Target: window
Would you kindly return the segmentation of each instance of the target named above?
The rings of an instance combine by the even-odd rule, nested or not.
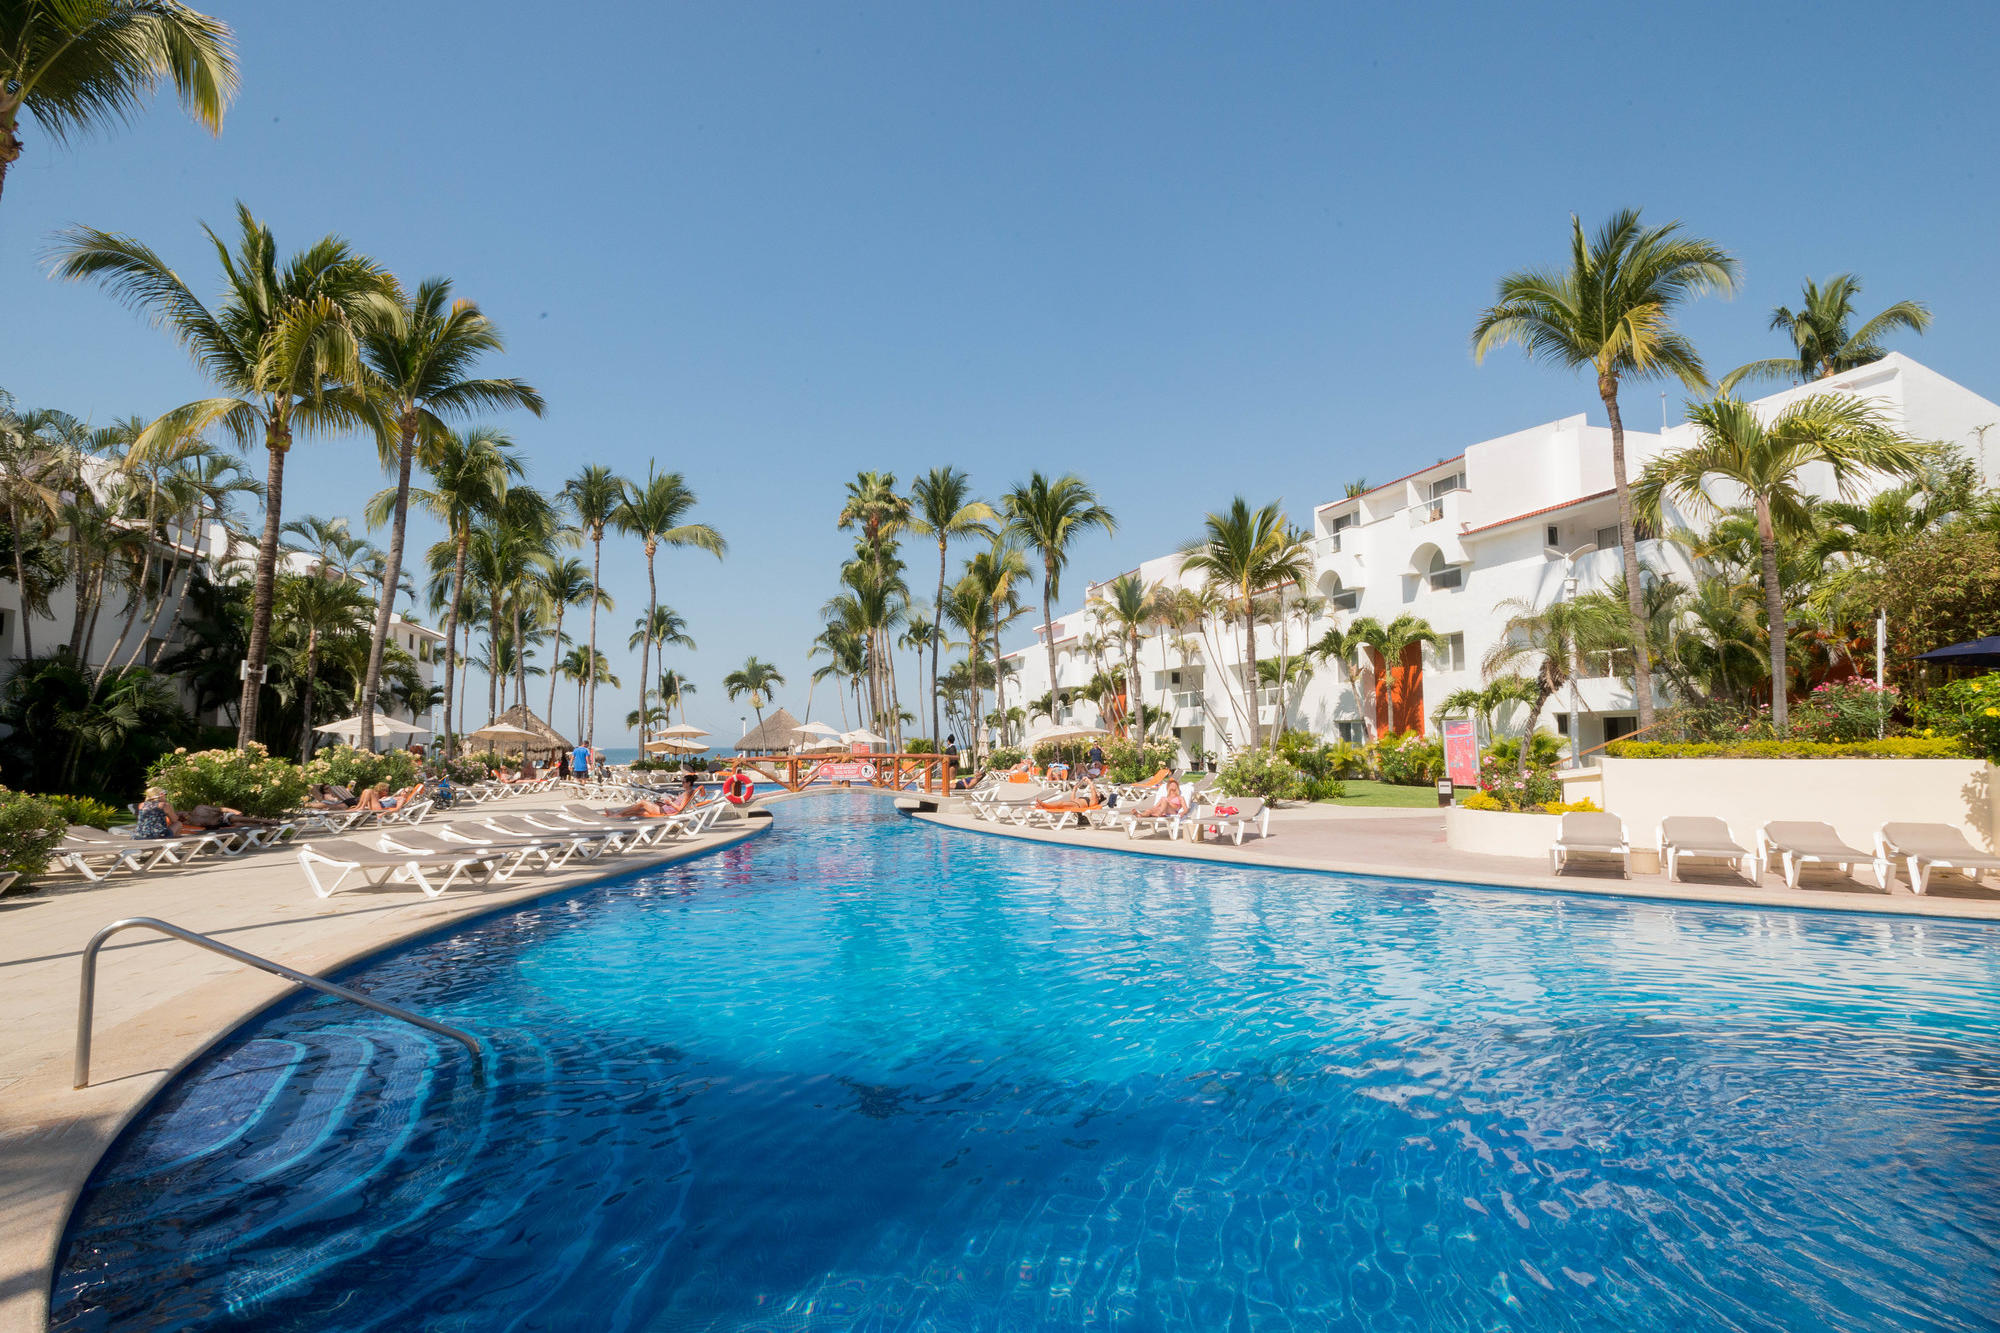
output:
[[[1452,671],[1463,671],[1465,667],[1465,637],[1463,632],[1449,634],[1437,648],[1438,663],[1441,668]]]
[[[1365,729],[1361,721],[1340,721],[1336,723],[1339,740],[1351,744],[1364,744],[1366,739]]]
[[[1339,610],[1352,611],[1358,607],[1359,590],[1336,590],[1328,595],[1328,603],[1331,608]]]
[[[1462,570],[1446,563],[1441,551],[1434,551],[1426,578],[1430,588],[1439,591],[1459,589],[1462,584]]]
[[[1606,743],[1619,739],[1631,734],[1637,730],[1637,717],[1632,715],[1615,715],[1603,717],[1604,738]]]
[[[1621,544],[1618,525],[1613,525],[1596,529],[1593,540],[1598,550],[1608,550],[1619,549]]]
[[[1566,737],[1570,734],[1570,715],[1566,713],[1558,713],[1555,717],[1555,722],[1557,734]]]
[[[1359,521],[1358,514],[1350,512],[1334,516],[1329,522],[1329,534],[1337,534],[1347,528],[1357,525]]]
[[[1457,473],[1430,483],[1426,495],[1432,499],[1437,499],[1449,493],[1465,489],[1465,478],[1463,473]]]
[[[1560,548],[1560,540],[1559,529],[1557,525],[1551,524],[1545,527],[1545,544],[1550,547]]]

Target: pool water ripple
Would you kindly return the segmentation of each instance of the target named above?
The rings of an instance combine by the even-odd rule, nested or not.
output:
[[[787,802],[767,838],[481,922],[359,969],[359,987],[488,1036],[499,1068],[482,1083],[451,1044],[318,997],[260,1018],[181,1077],[110,1153],[74,1216],[53,1301],[56,1329],[752,1329],[1956,1330],[2000,1327],[2000,936],[1984,925],[1619,902],[1117,857],[973,836],[907,822],[859,792]]]

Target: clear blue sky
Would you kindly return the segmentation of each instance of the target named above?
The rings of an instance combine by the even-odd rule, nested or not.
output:
[[[73,221],[139,234],[209,292],[215,271],[196,230],[244,199],[289,249],[337,231],[408,279],[445,273],[501,323],[512,343],[500,367],[543,389],[549,415],[508,421],[550,488],[585,462],[682,470],[732,547],[727,562],[678,552],[662,559],[663,598],[686,615],[701,651],[671,658],[699,683],[691,717],[729,741],[743,708],[724,699],[719,678],[754,652],[792,678],[778,701],[804,713],[808,642],[850,539],[832,527],[843,484],[857,469],[962,465],[990,494],[1038,469],[1079,471],[1098,487],[1124,529],[1077,552],[1073,586],[1179,544],[1233,494],[1283,499],[1298,520],[1352,477],[1387,478],[1511,429],[1597,406],[1589,385],[1506,352],[1475,368],[1466,333],[1502,271],[1559,258],[1568,217],[1635,205],[1721,241],[1744,261],[1743,295],[1692,308],[1683,321],[1714,368],[1781,351],[1764,321],[1807,275],[1860,272],[1867,307],[1909,296],[1935,307],[1930,336],[1897,344],[1985,394],[1999,390],[1993,127],[1999,123],[1994,6],[1769,5],[1383,7],[1063,4],[599,6],[347,2],[334,8],[206,0],[239,33],[245,90],[217,140],[164,104],[124,133],[59,149],[34,130],[0,204],[0,382],[21,400],[99,418],[160,411],[203,392],[183,354],[96,289],[49,282],[38,259],[52,230]],[[353,514],[381,481],[369,445],[322,439],[294,452],[286,513]],[[625,542],[606,547],[622,693],[599,707],[622,720],[637,684],[622,641],[645,603],[642,557]],[[1657,388],[1627,394],[1628,421],[1657,421]],[[813,715],[839,717],[823,690]]]

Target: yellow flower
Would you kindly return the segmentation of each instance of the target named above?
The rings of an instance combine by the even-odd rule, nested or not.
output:
[[[1984,715],[1992,717],[2000,717],[2000,708],[1993,707],[1989,707],[1984,710]]]
[[[1973,692],[1983,692],[1983,683],[1979,681],[1974,681],[1970,683],[1970,687]]]

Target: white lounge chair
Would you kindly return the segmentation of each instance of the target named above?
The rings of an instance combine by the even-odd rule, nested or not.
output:
[[[382,849],[446,855],[486,850],[505,854],[495,859],[493,879],[506,881],[524,868],[542,870],[559,868],[577,851],[569,841],[551,837],[529,838],[516,835],[500,835],[485,829],[470,829],[448,824],[420,830],[403,827],[382,830],[374,839]]]
[[[1886,889],[1889,869],[1887,860],[1846,844],[1829,824],[1817,821],[1767,821],[1758,832],[1758,856],[1763,869],[1768,872],[1775,853],[1787,888],[1798,888],[1803,867],[1809,863],[1833,864],[1849,875],[1855,865],[1872,866],[1878,887]]]
[[[164,865],[180,865],[205,852],[240,845],[243,830],[218,830],[154,839],[139,839],[90,826],[71,826],[66,833],[66,845],[73,849],[93,849],[92,859],[101,861],[107,854],[114,858],[112,870],[120,864],[136,873],[149,871]],[[69,863],[90,878],[102,878],[85,870],[83,861],[73,859]]]
[[[495,834],[512,839],[537,839],[560,844],[565,848],[559,864],[577,856],[593,861],[606,852],[622,849],[627,843],[623,830],[586,828],[574,825],[555,827],[536,819],[531,815],[503,816],[495,815],[484,820],[479,827],[490,837]]]
[[[1235,845],[1241,845],[1246,832],[1255,824],[1260,838],[1269,836],[1270,809],[1262,797],[1218,797],[1214,804],[1198,809],[1196,815],[1182,822],[1198,831],[1212,828],[1218,835],[1232,831]]]
[[[383,849],[355,839],[335,839],[309,843],[299,848],[298,860],[317,897],[326,898],[339,889],[351,874],[359,873],[364,884],[413,883],[429,898],[439,897],[462,876],[476,877],[483,882],[493,878],[496,864],[509,858],[512,853],[496,848],[467,847],[446,852],[415,852]],[[320,866],[339,870],[330,880],[321,879]]]
[[[1680,863],[1688,858],[1719,859],[1730,863],[1755,882],[1758,877],[1758,858],[1754,852],[1737,844],[1726,822],[1720,818],[1709,816],[1682,816],[1664,818],[1658,827],[1657,846],[1664,871],[1669,882],[1677,881]]]
[[[1617,816],[1603,812],[1569,812],[1562,815],[1557,836],[1550,849],[1552,873],[1561,874],[1572,855],[1581,854],[1616,857],[1620,860],[1625,878],[1630,878],[1630,844],[1623,821]]]
[[[976,804],[973,809],[974,816],[992,822],[1007,820],[1020,822],[1039,800],[1052,798],[1061,794],[1058,789],[1036,783],[1010,784],[1016,791],[999,791],[985,801]]]
[[[2000,855],[1981,851],[1971,844],[1960,829],[1943,823],[1894,822],[1884,824],[1876,835],[1876,850],[1880,864],[1891,865],[1899,859],[1905,863],[1910,884],[1916,894],[1927,892],[1930,871],[1941,868],[1962,871],[1978,885],[1981,875],[1990,872],[2000,873]]]
[[[1142,835],[1151,836],[1165,830],[1171,839],[1177,838],[1181,824],[1188,816],[1188,808],[1183,802],[1183,808],[1177,811],[1153,815],[1142,814],[1135,810],[1124,811],[1123,822],[1129,838],[1136,839]]]

